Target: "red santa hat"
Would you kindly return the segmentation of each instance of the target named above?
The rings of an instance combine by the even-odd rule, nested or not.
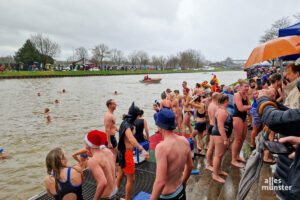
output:
[[[107,137],[106,133],[96,130],[94,130],[90,132],[85,136],[85,141],[89,147],[94,148],[99,148],[101,149],[105,148],[105,144],[107,141]]]

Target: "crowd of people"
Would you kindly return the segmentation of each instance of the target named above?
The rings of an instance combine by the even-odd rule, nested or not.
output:
[[[252,129],[251,136],[251,149],[255,149],[255,138],[263,128],[268,131],[270,141],[278,140],[279,135],[274,133],[286,133],[282,126],[274,125],[275,122],[288,124],[296,120],[300,121],[299,105],[300,101],[299,90],[300,64],[294,63],[288,65],[284,74],[284,81],[279,73],[274,73],[268,78],[263,80],[259,77],[254,77],[248,81],[239,79],[238,84],[232,87],[224,85],[220,87],[215,75],[209,85],[207,81],[196,84],[194,89],[189,88],[186,81],[182,82],[182,93],[178,90],[167,89],[161,93],[161,101],[155,101],[152,107],[155,111],[154,118],[157,128],[157,133],[162,135],[163,140],[155,147],[156,175],[150,199],[186,199],[185,188],[193,166],[192,156],[189,142],[186,138],[190,136],[194,141],[196,155],[206,156],[206,169],[212,172],[212,179],[225,184],[227,172],[223,171],[221,165],[223,156],[230,146],[232,151],[231,166],[244,169],[246,160],[239,156],[248,131]],[[125,199],[130,199],[135,179],[135,166],[133,156],[133,148],[139,149],[147,161],[149,154],[140,143],[149,140],[149,132],[146,120],[142,118],[144,112],[138,107],[133,102],[118,129],[116,125],[116,119],[114,114],[117,104],[112,98],[106,101],[107,111],[104,116],[105,132],[95,130],[88,132],[83,140],[86,146],[73,154],[74,159],[78,161],[78,165],[71,167],[67,167],[68,159],[64,151],[60,148],[56,148],[50,151],[46,158],[46,162],[48,174],[45,179],[46,186],[48,193],[56,199],[63,199],[74,197],[82,200],[82,185],[83,179],[82,170],[88,167],[97,184],[94,199],[116,199],[123,177],[126,176]],[[274,121],[265,115],[265,110],[270,109],[270,105],[287,111],[297,113],[297,116],[282,116],[286,118],[293,117],[291,122],[287,119]],[[266,149],[263,159],[265,163],[273,164],[277,162],[270,152]],[[299,138],[282,138],[281,142],[289,141],[293,143],[300,142]],[[284,180],[289,176],[285,170],[285,177],[281,174],[277,175]],[[293,124],[290,128],[297,128],[299,124]],[[284,100],[286,107],[280,106]],[[298,110],[289,111],[287,107]],[[119,140],[114,136],[119,133]],[[278,162],[283,162],[279,156]]]

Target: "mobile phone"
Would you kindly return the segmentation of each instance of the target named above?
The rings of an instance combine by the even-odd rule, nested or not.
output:
[[[256,82],[258,91],[259,90],[263,89],[262,88],[262,84],[261,79],[257,79]]]
[[[294,152],[295,150],[295,148],[291,145],[293,144],[288,143],[284,143],[268,141],[264,141],[264,145],[267,150],[268,150],[272,153],[277,154],[290,154]]]

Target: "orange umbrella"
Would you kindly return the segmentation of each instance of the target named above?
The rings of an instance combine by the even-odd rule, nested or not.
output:
[[[272,59],[279,57],[291,55],[300,53],[300,44],[299,46],[300,40],[300,36],[288,36],[284,37],[280,37],[275,39],[273,39],[255,48],[252,52],[247,61],[245,65],[245,69],[257,63]]]

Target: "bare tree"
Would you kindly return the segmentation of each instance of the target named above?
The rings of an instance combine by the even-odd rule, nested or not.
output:
[[[128,57],[128,59],[129,63],[133,66],[139,64],[139,58],[136,51],[134,51],[130,53]]]
[[[58,43],[52,41],[48,36],[44,36],[41,34],[35,34],[37,35],[32,35],[30,40],[34,45],[37,50],[38,50],[42,57],[44,64],[48,63],[52,58],[57,56],[60,54],[61,50],[59,45],[58,44]]]
[[[112,63],[119,66],[120,64],[121,66],[121,64],[124,59],[124,55],[122,51],[117,49],[113,49],[110,51],[110,55],[111,61]]]
[[[296,19],[296,23],[299,23],[300,21],[300,12],[297,13],[292,16]]]
[[[173,69],[177,68],[179,66],[180,62],[179,58],[176,56],[170,55],[172,56],[168,56],[166,64],[167,67]]]
[[[110,53],[109,48],[108,46],[104,44],[101,44],[96,46],[94,47],[96,48],[92,49],[92,55],[93,53],[92,59],[93,63],[97,66],[101,66],[103,64],[103,60],[107,57],[108,57]]]
[[[80,60],[83,59],[87,59],[88,57],[88,53],[87,49],[83,47],[80,47],[75,49],[75,54],[74,54],[76,58],[76,59]]]
[[[291,23],[289,17],[285,17],[276,21],[272,24],[271,28],[270,28],[266,30],[264,35],[262,36],[261,37],[259,41],[260,43],[264,43],[270,40],[278,37],[278,33],[279,29],[285,28],[289,26],[290,26]]]
[[[136,55],[137,56],[139,65],[143,66],[147,65],[149,61],[149,57],[147,53],[144,51],[138,51]]]

